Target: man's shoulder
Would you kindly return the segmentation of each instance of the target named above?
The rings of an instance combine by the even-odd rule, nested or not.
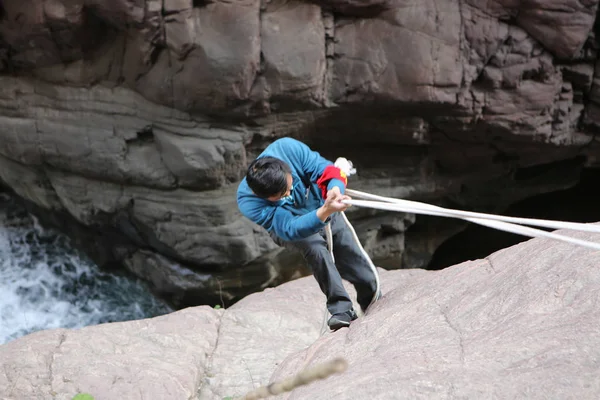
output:
[[[276,140],[266,147],[259,157],[269,156],[274,157],[293,164],[295,159],[306,152],[308,148],[303,142],[293,138],[285,137]]]
[[[249,209],[263,206],[264,201],[259,197],[255,195],[249,187],[246,181],[246,178],[243,178],[240,182],[237,189],[237,202],[239,207],[244,211],[248,211]]]
[[[306,146],[305,144],[298,140],[290,137],[284,137],[276,140],[271,143],[266,149],[273,149],[273,150],[277,149],[281,150],[296,149]]]
[[[265,206],[270,205],[268,201],[254,194],[247,183],[245,176],[238,185],[237,192],[237,198],[238,204],[242,203],[247,204],[252,203],[250,204],[261,206]]]
[[[246,177],[245,177],[239,182],[237,190],[237,194],[238,202],[241,198],[251,196],[255,196],[254,194],[247,183]]]
[[[276,144],[274,143],[289,145],[289,144],[296,145],[303,144],[303,143],[296,139],[291,137],[284,137],[277,139],[271,144]]]

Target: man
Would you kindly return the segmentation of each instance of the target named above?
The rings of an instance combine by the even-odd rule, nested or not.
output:
[[[311,269],[321,289],[327,298],[327,308],[331,315],[327,325],[333,330],[349,326],[357,317],[350,298],[342,283],[342,278],[353,284],[357,291],[357,300],[362,310],[366,311],[377,290],[375,273],[357,245],[350,230],[338,213],[349,207],[341,201],[350,198],[345,195],[346,176],[343,172],[304,144],[292,138],[281,138],[269,145],[249,166],[246,177],[240,183],[237,193],[238,206],[243,215],[266,229],[278,245],[299,250]],[[330,222],[332,231],[335,263],[328,250],[323,228]]]

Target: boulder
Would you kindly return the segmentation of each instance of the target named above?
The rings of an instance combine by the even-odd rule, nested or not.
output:
[[[600,276],[597,251],[549,239],[532,239],[479,260],[465,262],[439,271],[412,270],[380,271],[384,296],[349,327],[330,333],[326,326],[325,300],[313,278],[303,278],[248,296],[228,309],[214,309],[204,306],[189,308],[151,319],[91,326],[76,330],[59,329],[34,333],[0,346],[0,397],[6,399],[40,398],[71,399],[76,393],[89,393],[97,400],[120,398],[220,399],[240,396],[258,387],[290,377],[305,369],[339,357],[348,361],[347,371],[276,397],[280,399],[451,398],[545,399],[551,397],[597,398],[600,394],[599,371]],[[566,235],[600,242],[600,235],[563,231]]]

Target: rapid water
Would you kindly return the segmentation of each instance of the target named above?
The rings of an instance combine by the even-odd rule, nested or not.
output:
[[[55,231],[42,228],[35,219],[6,194],[0,194],[0,344],[35,331],[52,328],[75,328],[102,323],[140,319],[164,314],[171,311],[168,306],[153,297],[142,282],[126,277],[104,273],[92,262],[72,247],[67,237]]]

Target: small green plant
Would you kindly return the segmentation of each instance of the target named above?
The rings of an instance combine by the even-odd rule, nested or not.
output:
[[[223,308],[219,305],[216,305],[215,304],[214,309],[220,309]]]
[[[78,393],[80,394],[76,394],[72,399],[73,400],[94,400],[94,398],[92,395],[85,393]]]
[[[233,400],[233,397],[229,396],[225,397],[221,400]]]

